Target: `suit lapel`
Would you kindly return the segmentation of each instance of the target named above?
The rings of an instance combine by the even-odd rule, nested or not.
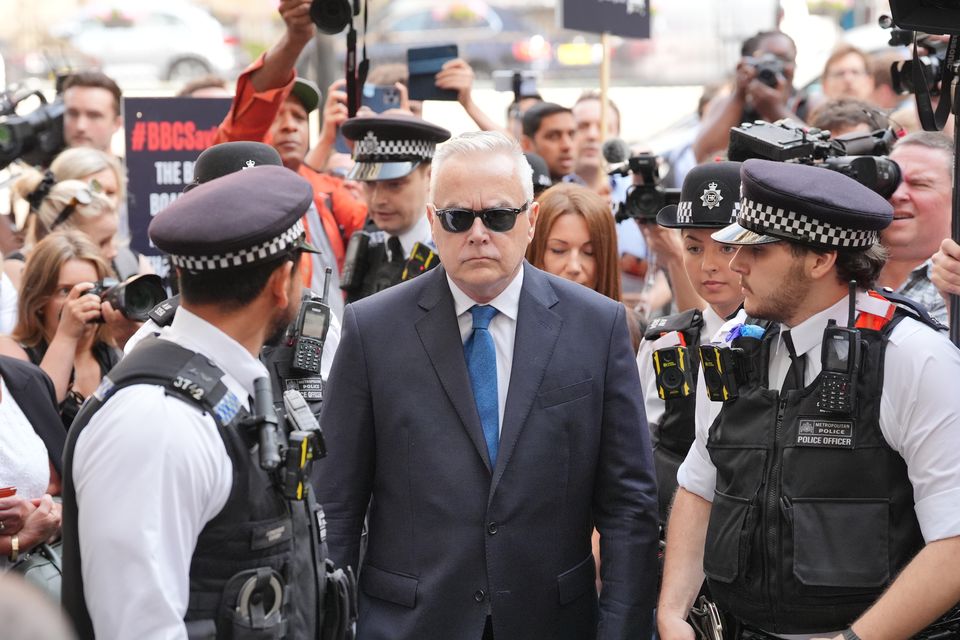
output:
[[[416,328],[424,348],[434,367],[441,383],[477,451],[489,471],[490,467],[489,457],[467,370],[453,298],[447,282],[445,271],[441,266],[420,277],[432,279],[417,302],[426,313],[416,323]]]
[[[559,301],[544,274],[525,262],[524,280],[520,298],[514,346],[513,361],[501,432],[499,452],[490,494],[492,498],[506,465],[508,464],[542,382],[548,364],[555,348],[562,324],[562,318],[550,309]]]

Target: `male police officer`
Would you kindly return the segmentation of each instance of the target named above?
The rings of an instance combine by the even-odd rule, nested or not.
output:
[[[261,166],[227,175],[192,189],[155,218],[150,227],[151,240],[170,255],[180,277],[182,302],[170,327],[141,345],[110,373],[74,424],[64,457],[64,602],[83,637],[241,637],[252,628],[266,637],[319,638],[318,614],[323,596],[319,534],[309,485],[299,502],[281,489],[270,469],[279,451],[259,402],[255,408],[248,400],[269,376],[257,357],[263,345],[280,336],[297,312],[301,286],[295,266],[303,250],[314,251],[305,241],[302,217],[313,197],[308,182],[282,167]]]
[[[725,402],[711,402],[709,420],[698,420],[696,440],[678,474],[679,488],[669,522],[664,583],[657,616],[663,640],[694,637],[684,620],[705,574],[718,605],[739,621],[741,637],[766,637],[765,633],[800,634],[790,638],[905,639],[920,631],[953,605],[960,595],[960,465],[955,454],[960,437],[960,400],[952,387],[960,374],[960,354],[944,336],[918,320],[921,316],[866,293],[884,264],[878,233],[892,221],[892,209],[884,199],[848,178],[821,168],[749,160],[742,166],[742,200],[736,223],[714,234],[715,240],[740,246],[730,265],[740,276],[746,314],[774,322],[765,332],[741,323],[721,329],[726,342],[701,357],[709,392]],[[848,298],[849,280],[859,283],[853,303]]]
[[[353,155],[356,164],[346,178],[363,181],[370,219],[379,231],[362,231],[354,233],[347,252],[340,286],[347,292],[347,302],[353,302],[410,278],[437,265],[439,261],[434,252],[426,209],[430,177],[430,167],[436,144],[450,138],[449,131],[412,116],[400,114],[352,118],[342,125],[343,137],[355,141]]]

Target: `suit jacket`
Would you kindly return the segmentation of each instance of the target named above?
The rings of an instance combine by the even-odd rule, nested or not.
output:
[[[0,356],[0,373],[14,399],[47,448],[49,457],[58,473],[62,475],[62,455],[67,433],[60,417],[53,383],[44,371],[37,366],[6,356]]]
[[[326,392],[322,418],[329,454],[318,466],[317,489],[327,517],[327,539],[332,558],[339,564],[357,567],[363,522],[369,506],[368,544],[360,573],[358,640],[413,638],[480,639],[488,614],[497,640],[525,639],[650,638],[656,592],[657,496],[639,378],[626,326],[624,307],[580,285],[545,274],[525,263],[512,366],[496,468],[491,468],[465,362],[452,294],[442,267],[346,308],[342,337]],[[598,604],[590,536],[595,525],[601,534],[603,592]]]

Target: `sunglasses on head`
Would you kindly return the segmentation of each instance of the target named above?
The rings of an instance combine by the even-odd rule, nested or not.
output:
[[[458,208],[436,209],[435,212],[444,230],[454,233],[460,233],[468,231],[473,225],[475,219],[480,218],[482,222],[489,230],[497,232],[507,232],[515,226],[517,216],[528,209],[531,202],[527,201],[522,206],[514,208],[506,207],[498,207],[476,210]]]

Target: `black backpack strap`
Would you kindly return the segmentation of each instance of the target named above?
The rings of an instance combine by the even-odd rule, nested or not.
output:
[[[947,331],[948,328],[930,315],[927,309],[911,298],[895,292],[888,288],[884,288],[878,292],[882,297],[891,302],[897,305],[898,310],[938,331]]]
[[[657,340],[662,334],[674,331],[683,332],[701,328],[704,324],[702,313],[699,309],[691,309],[684,312],[654,319],[648,325],[644,335],[645,339],[650,340]]]

